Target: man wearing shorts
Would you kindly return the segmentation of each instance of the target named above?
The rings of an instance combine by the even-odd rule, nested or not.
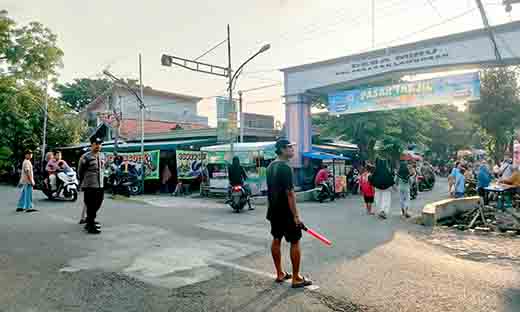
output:
[[[281,139],[276,142],[275,148],[278,159],[274,161],[268,166],[267,171],[268,204],[267,219],[271,224],[271,232],[273,239],[271,249],[273,259],[277,275],[276,282],[280,283],[286,280],[292,279],[292,288],[301,288],[312,284],[313,283],[299,274],[300,269],[301,251],[299,242],[302,236],[302,225],[296,205],[295,195],[293,183],[293,172],[288,162],[294,155],[293,145],[287,139]],[[284,236],[287,242],[291,244],[290,253],[292,265],[292,274],[287,273],[282,269],[281,258],[281,241]]]

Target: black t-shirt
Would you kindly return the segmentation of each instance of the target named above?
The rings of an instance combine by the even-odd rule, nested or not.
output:
[[[292,191],[294,189],[293,182],[293,173],[291,168],[286,161],[276,160],[269,165],[267,169],[268,208],[267,213],[267,219],[271,221],[288,221],[294,219],[291,210],[290,212],[288,197],[288,191]]]
[[[234,166],[230,166],[229,165],[228,170],[229,181],[232,186],[241,185],[242,185],[247,178],[247,175],[243,167],[235,168]]]

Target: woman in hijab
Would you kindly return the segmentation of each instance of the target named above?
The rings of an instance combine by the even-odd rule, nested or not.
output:
[[[410,204],[410,187],[413,181],[407,164],[405,161],[401,161],[397,175],[395,178],[395,184],[399,189],[400,199],[401,213],[403,217],[410,218],[408,211]]]
[[[379,215],[382,219],[386,219],[390,212],[391,202],[391,188],[394,184],[393,176],[387,165],[386,161],[379,158],[376,162],[376,166],[374,174],[370,176],[369,181],[376,189],[375,200],[376,207],[379,209]]]

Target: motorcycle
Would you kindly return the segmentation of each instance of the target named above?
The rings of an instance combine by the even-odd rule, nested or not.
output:
[[[110,179],[111,180],[112,192],[113,195],[120,194],[129,197],[132,195],[136,195],[140,194],[140,187],[139,183],[138,174],[132,170],[128,170],[128,172],[124,172],[121,167],[113,166],[112,171]]]
[[[357,170],[354,170],[353,174],[350,178],[348,182],[349,188],[350,191],[351,189],[351,193],[354,195],[358,194],[359,186],[359,174]]]
[[[321,203],[323,203],[326,199],[330,199],[330,201],[334,201],[335,199],[335,195],[329,182],[323,182],[325,183],[321,183],[318,187],[319,188],[317,196],[317,200]]]
[[[251,198],[249,194],[245,189],[243,186],[237,185],[236,186],[232,186],[230,192],[230,197],[227,202],[233,210],[234,212],[238,213],[244,208],[247,203],[248,205],[250,210],[252,208],[251,205]]]
[[[72,169],[56,173],[56,190],[51,190],[50,183],[46,178],[41,188],[42,192],[51,200],[65,200],[76,201],[78,197],[78,191],[79,183],[77,179],[76,172]]]
[[[411,200],[415,200],[417,198],[418,194],[418,186],[417,179],[414,179],[410,186],[410,198]]]

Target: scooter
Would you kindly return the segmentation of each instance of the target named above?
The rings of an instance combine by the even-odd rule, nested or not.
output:
[[[245,206],[247,203],[248,205],[250,210],[252,208],[251,203],[251,198],[247,191],[245,190],[243,186],[237,185],[236,186],[232,186],[230,192],[230,197],[227,202],[233,210],[235,213],[239,213]]]
[[[119,194],[129,197],[132,195],[138,195],[140,192],[140,188],[139,184],[138,173],[134,172],[131,170],[127,173],[124,172],[121,167],[114,166],[112,169],[112,173],[110,179],[111,180],[112,192],[114,195]]]
[[[330,201],[334,201],[335,199],[335,195],[329,182],[328,181],[323,183],[322,183],[317,187],[319,188],[317,196],[317,200],[321,203],[323,203],[326,199],[330,199]]]
[[[76,173],[73,169],[69,169],[69,170],[56,173],[56,184],[57,188],[53,191],[50,187],[50,182],[46,178],[42,186],[42,192],[51,200],[63,200],[76,201],[78,197],[78,191],[79,183],[77,179]]]
[[[411,200],[415,200],[417,198],[418,194],[418,184],[415,178],[414,180],[410,186],[410,198]]]

